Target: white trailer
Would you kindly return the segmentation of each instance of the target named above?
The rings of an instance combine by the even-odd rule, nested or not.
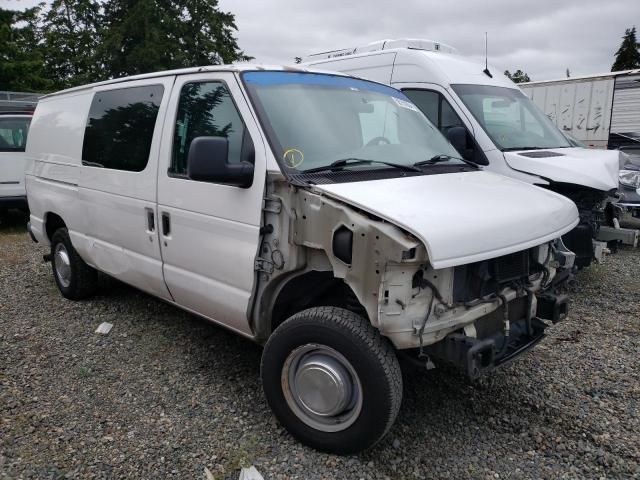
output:
[[[640,69],[601,74],[555,80],[522,83],[518,85],[546,115],[564,132],[591,147],[602,148],[616,148],[622,145],[627,137],[638,137],[640,130]]]

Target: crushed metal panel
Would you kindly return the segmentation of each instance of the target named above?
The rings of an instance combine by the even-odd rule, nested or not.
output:
[[[331,264],[334,276],[343,279],[349,285],[360,302],[366,310],[373,324],[377,326],[380,285],[388,262],[404,263],[415,263],[414,272],[419,264],[426,261],[426,250],[420,242],[406,234],[392,224],[379,220],[374,220],[342,203],[319,194],[299,190],[296,215],[294,220],[293,239],[295,244],[324,251]],[[337,258],[333,253],[333,233],[343,226],[353,231],[352,255],[351,264],[347,264]],[[403,252],[413,251],[413,257],[409,260],[403,258]]]

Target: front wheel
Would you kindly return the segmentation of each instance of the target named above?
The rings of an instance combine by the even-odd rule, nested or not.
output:
[[[398,413],[402,395],[402,378],[400,368],[393,348],[366,319],[350,311],[333,307],[320,307],[306,310],[291,317],[276,329],[266,344],[262,357],[261,372],[263,387],[267,401],[279,421],[292,435],[311,447],[328,452],[340,454],[355,453],[373,446],[384,437],[393,424]]]

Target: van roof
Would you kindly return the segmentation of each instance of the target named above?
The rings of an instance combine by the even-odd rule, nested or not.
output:
[[[429,48],[429,41],[433,44],[438,43],[427,40],[404,39],[383,41],[370,44],[368,49],[356,49],[327,52],[310,56],[305,65],[328,69],[337,68],[351,75],[359,76],[358,68],[350,60],[360,59],[394,53],[398,54],[394,61],[393,77],[391,81],[391,85],[398,83],[414,83],[421,82],[434,83],[442,85],[461,84],[471,84],[503,87],[517,89],[518,87],[496,67],[489,65],[490,76],[485,73],[485,64],[473,60],[458,54],[456,50],[447,46],[452,51],[447,51],[442,45],[439,49]],[[342,68],[336,65],[342,62],[349,64],[349,68]],[[421,45],[425,48],[416,48]]]
[[[154,72],[119,78],[107,80],[70,88],[45,95],[40,99],[90,89],[95,87],[145,79],[177,75],[184,75],[205,72],[235,72],[269,70],[270,71],[292,71],[303,72],[326,73],[336,74],[336,72],[332,72],[300,66],[265,65],[246,63],[238,63],[238,64],[202,66]]]
[[[310,54],[302,60],[308,62],[325,59],[329,59],[363,53],[400,48],[440,52],[447,53],[457,53],[457,50],[451,46],[437,41],[426,39],[403,38],[401,39],[386,39],[375,41],[363,46],[342,49]]]

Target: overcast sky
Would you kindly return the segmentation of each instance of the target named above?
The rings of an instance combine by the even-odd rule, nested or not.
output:
[[[484,31],[489,33],[489,61],[502,71],[524,69],[534,81],[564,77],[566,68],[575,76],[609,71],[625,30],[640,20],[640,0],[490,0],[407,0],[394,2],[378,0],[329,0],[311,2],[302,0],[219,0],[220,9],[236,14],[239,43],[242,49],[261,63],[291,63],[294,57],[316,52],[362,45],[379,39],[408,37],[433,39],[456,47],[461,54],[484,61]],[[6,8],[22,8],[36,4],[38,0],[0,0],[0,4]]]

